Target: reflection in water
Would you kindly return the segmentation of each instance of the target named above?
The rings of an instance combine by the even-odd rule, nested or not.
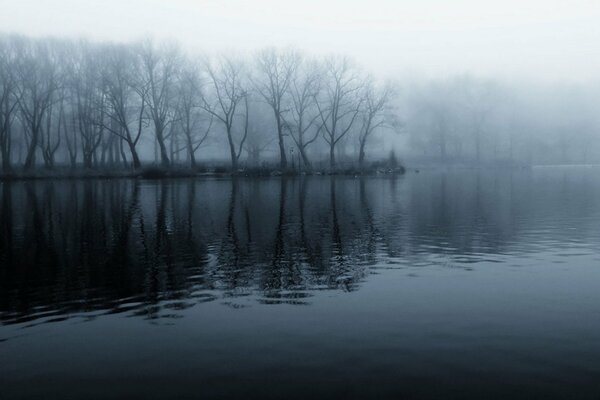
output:
[[[505,254],[529,254],[547,249],[572,251],[598,237],[599,190],[592,173],[556,180],[556,172],[549,178],[542,173],[485,175],[475,174],[427,174],[397,178],[355,178],[311,177],[293,179],[136,181],[130,180],[4,183],[0,188],[0,321],[4,324],[49,322],[85,313],[87,319],[106,313],[120,313],[152,319],[180,317],[180,311],[214,299],[233,307],[240,307],[239,297],[251,297],[259,304],[309,304],[316,290],[358,291],[370,273],[386,269],[431,266],[470,268],[478,261],[501,262]]]

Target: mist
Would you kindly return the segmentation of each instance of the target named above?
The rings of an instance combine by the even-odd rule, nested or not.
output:
[[[101,42],[79,39],[33,38],[15,34],[3,36],[0,41],[2,105],[0,143],[3,170],[64,167],[140,169],[142,165],[187,166],[192,168],[226,165],[234,171],[242,167],[279,166],[279,170],[337,170],[341,168],[365,168],[368,164],[393,159],[418,166],[431,165],[524,167],[541,164],[586,164],[600,162],[598,109],[600,84],[565,81],[547,83],[484,77],[467,73],[431,78],[386,78],[375,74],[346,54],[317,55],[294,47],[267,47],[251,52],[195,52],[184,49],[178,42],[148,39],[130,43]]]
[[[600,2],[593,0],[419,0],[252,0],[0,0],[0,399],[372,399],[598,399],[600,370],[600,290]]]
[[[491,5],[468,0],[452,3],[375,1],[279,3],[266,0],[249,3],[235,0],[194,2],[186,0],[141,2],[52,1],[0,1],[2,91],[2,169],[38,166],[133,167],[171,163],[188,166],[229,164],[230,168],[278,164],[283,170],[291,160],[298,169],[357,167],[389,158],[391,152],[404,163],[417,165],[524,166],[543,164],[585,164],[598,162],[598,109],[600,56],[595,47],[599,34],[600,5],[587,1],[506,2]],[[27,85],[48,86],[48,104],[40,109],[39,129],[27,121]],[[233,115],[217,115],[218,85],[224,86],[234,73],[237,95],[229,99]],[[351,86],[342,109],[333,110],[332,83],[340,71]],[[144,94],[153,74],[164,74],[165,99],[154,99]],[[116,73],[126,103],[118,116],[113,78]],[[324,123],[329,111],[342,112],[341,131],[331,133],[327,128],[339,125],[337,120]],[[276,93],[269,93],[265,84],[273,75],[283,80]],[[83,91],[88,91],[88,111],[75,104]],[[38,131],[46,124],[46,140],[37,139]],[[157,70],[148,70],[148,57],[155,59]],[[89,135],[93,149],[84,148]]]

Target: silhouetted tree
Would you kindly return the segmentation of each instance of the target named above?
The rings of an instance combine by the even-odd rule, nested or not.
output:
[[[234,126],[240,102],[245,101],[247,106],[247,98],[248,94],[244,82],[244,65],[241,61],[222,56],[213,64],[210,60],[206,60],[205,65],[205,69],[209,82],[208,89],[202,98],[202,107],[209,113],[219,120],[223,124],[227,138],[231,159],[231,166],[234,171],[238,169],[238,163],[248,131],[248,123],[244,124],[243,133],[239,139],[237,139],[234,131]],[[246,111],[246,120],[249,115]]]
[[[336,165],[335,156],[335,147],[342,138],[348,134],[360,112],[363,101],[360,93],[363,83],[353,63],[346,57],[332,57],[325,60],[323,76],[323,90],[315,99],[324,132],[323,136],[329,147],[330,168],[334,169]]]

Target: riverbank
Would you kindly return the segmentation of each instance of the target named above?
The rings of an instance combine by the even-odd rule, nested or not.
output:
[[[74,179],[165,179],[203,177],[221,178],[226,177],[256,177],[289,176],[289,177],[315,175],[363,176],[382,175],[402,175],[406,173],[406,168],[402,166],[394,168],[368,168],[364,169],[352,168],[325,170],[302,171],[298,170],[282,170],[271,168],[246,168],[235,171],[224,168],[196,169],[179,167],[165,168],[152,166],[137,170],[125,169],[81,169],[59,168],[50,170],[46,169],[38,169],[30,171],[16,170],[10,173],[0,173],[0,181],[41,180]]]

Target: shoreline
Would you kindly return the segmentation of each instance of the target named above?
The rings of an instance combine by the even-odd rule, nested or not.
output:
[[[99,179],[139,179],[150,180],[196,178],[255,178],[288,177],[292,178],[308,176],[343,176],[347,177],[368,176],[400,176],[406,174],[406,168],[401,167],[394,169],[362,170],[316,171],[300,171],[258,170],[240,170],[235,173],[231,171],[196,171],[189,169],[168,169],[150,168],[137,171],[129,170],[112,171],[92,170],[85,171],[57,170],[53,171],[41,170],[28,172],[18,171],[11,174],[0,174],[0,182],[55,180],[76,180]]]

